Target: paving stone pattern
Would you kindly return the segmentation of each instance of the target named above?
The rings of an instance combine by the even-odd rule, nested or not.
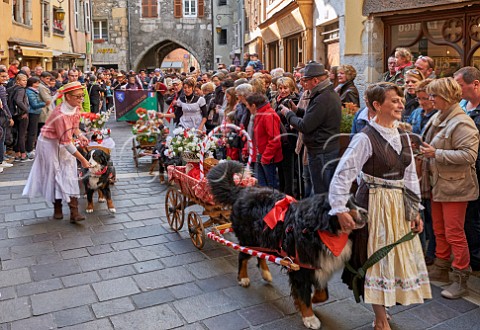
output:
[[[104,204],[95,203],[95,212],[87,215],[85,223],[73,225],[68,222],[68,207],[64,205],[65,221],[51,220],[52,206],[40,198],[28,199],[21,196],[23,185],[1,184],[13,180],[26,180],[32,163],[22,163],[5,170],[0,178],[0,329],[14,330],[43,329],[174,329],[305,329],[290,297],[287,276],[279,267],[272,265],[273,283],[263,283],[253,261],[250,266],[251,286],[246,289],[238,286],[236,279],[237,253],[209,240],[202,251],[196,249],[191,242],[185,227],[178,233],[172,232],[166,221],[164,203],[167,186],[159,183],[158,177],[147,175],[151,160],[141,157],[139,169],[133,164],[129,126],[123,123],[110,123],[117,148],[112,155],[120,179],[112,189],[117,211],[115,215],[109,214]],[[480,307],[465,300],[448,301],[440,297],[440,288],[433,286],[434,299],[420,306],[396,307],[391,309],[393,329],[474,329],[480,322]],[[370,329],[373,318],[371,306],[356,304],[351,293],[336,274],[330,284],[330,300],[313,308],[322,321],[322,329]],[[188,210],[202,211],[200,207],[194,206]],[[81,209],[85,210],[85,200],[81,200]]]

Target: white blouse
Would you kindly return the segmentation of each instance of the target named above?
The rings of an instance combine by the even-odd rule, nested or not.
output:
[[[350,190],[352,183],[359,176],[364,165],[372,155],[373,149],[369,137],[364,133],[357,133],[353,138],[341,159],[337,167],[329,188],[329,202],[331,206],[330,214],[333,215],[344,212],[350,211],[346,206],[347,202],[350,197]],[[399,155],[402,150],[401,138],[396,124],[394,128],[387,128],[377,124],[373,119],[368,123],[380,133],[383,138],[389,143]],[[415,162],[412,152],[412,161],[405,171],[404,178],[404,182],[405,186],[420,196],[420,189],[419,180],[416,173]]]

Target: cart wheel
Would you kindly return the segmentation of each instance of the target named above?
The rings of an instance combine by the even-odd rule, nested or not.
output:
[[[195,247],[199,248],[197,249],[202,249],[205,243],[205,238],[206,238],[205,234],[204,227],[202,220],[196,212],[192,211],[188,213],[188,228],[190,236],[191,239]]]
[[[179,231],[183,227],[185,214],[184,207],[185,203],[184,202],[184,196],[180,194],[177,189],[173,188],[169,188],[166,195],[165,200],[165,211],[167,218],[167,220],[171,228],[175,231]]]
[[[132,140],[132,146],[133,158],[135,166],[136,167],[138,167],[138,153],[136,141],[136,140],[135,136]]]

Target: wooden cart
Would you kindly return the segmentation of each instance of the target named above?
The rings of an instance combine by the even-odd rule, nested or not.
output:
[[[169,182],[174,184],[168,190],[165,199],[165,211],[169,225],[175,231],[179,231],[183,226],[185,219],[185,209],[190,206],[197,205],[203,207],[203,211],[201,215],[210,217],[207,221],[203,222],[199,213],[192,211],[188,212],[187,218],[188,228],[188,232],[193,243],[198,249],[202,249],[205,243],[206,236],[205,229],[217,225],[221,225],[229,222],[230,212],[229,208],[221,205],[215,204],[207,181],[204,177],[209,168],[215,164],[209,164],[207,160],[204,163],[204,143],[202,147],[200,161],[200,179],[191,178],[186,172],[186,166],[168,166],[167,170]],[[246,131],[232,124],[219,126],[212,130],[206,138],[207,139],[219,131],[226,129],[233,129],[244,135],[247,139],[249,150],[249,155],[248,166],[250,166],[253,151],[252,142]],[[255,184],[256,180],[251,178],[243,178],[238,184],[247,186]]]
[[[230,212],[228,208],[213,203],[213,195],[212,197],[206,179],[198,180],[189,176],[185,172],[187,166],[169,166],[168,171],[169,181],[174,184],[168,190],[165,199],[165,211],[169,225],[174,231],[178,231],[182,229],[185,219],[186,208],[193,205],[198,205],[204,208],[201,214],[193,210],[188,213],[187,218],[188,232],[193,243],[198,249],[202,249],[205,243],[206,236],[205,229],[215,225],[224,224],[229,222]],[[201,215],[210,217],[206,222],[202,221]]]

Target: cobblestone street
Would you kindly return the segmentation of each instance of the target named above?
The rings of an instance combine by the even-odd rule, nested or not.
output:
[[[53,207],[42,199],[24,199],[21,194],[32,163],[17,163],[0,174],[0,330],[55,329],[59,328],[85,330],[102,329],[231,329],[305,329],[289,295],[288,278],[278,266],[270,265],[274,278],[271,284],[263,282],[252,260],[250,264],[251,286],[247,289],[240,287],[236,282],[237,252],[208,240],[202,251],[194,247],[185,227],[178,233],[173,232],[166,221],[164,203],[167,186],[160,183],[158,177],[149,175],[150,159],[142,157],[138,169],[134,165],[132,154],[130,125],[112,122],[110,126],[116,146],[113,158],[119,180],[112,189],[113,198],[117,212],[114,216],[108,213],[106,205],[95,203],[95,211],[81,224],[69,224],[68,209],[64,204],[65,221],[52,220]],[[395,307],[390,309],[393,329],[478,329],[480,322],[479,298],[473,293],[469,299],[447,300],[441,297],[439,287],[433,286],[434,299],[420,306]],[[330,284],[330,300],[313,308],[322,322],[322,330],[371,329],[373,314],[370,306],[355,303],[353,295],[341,282],[338,273]],[[480,278],[473,278],[468,285],[480,288]],[[80,210],[85,211],[85,200],[81,199]]]

